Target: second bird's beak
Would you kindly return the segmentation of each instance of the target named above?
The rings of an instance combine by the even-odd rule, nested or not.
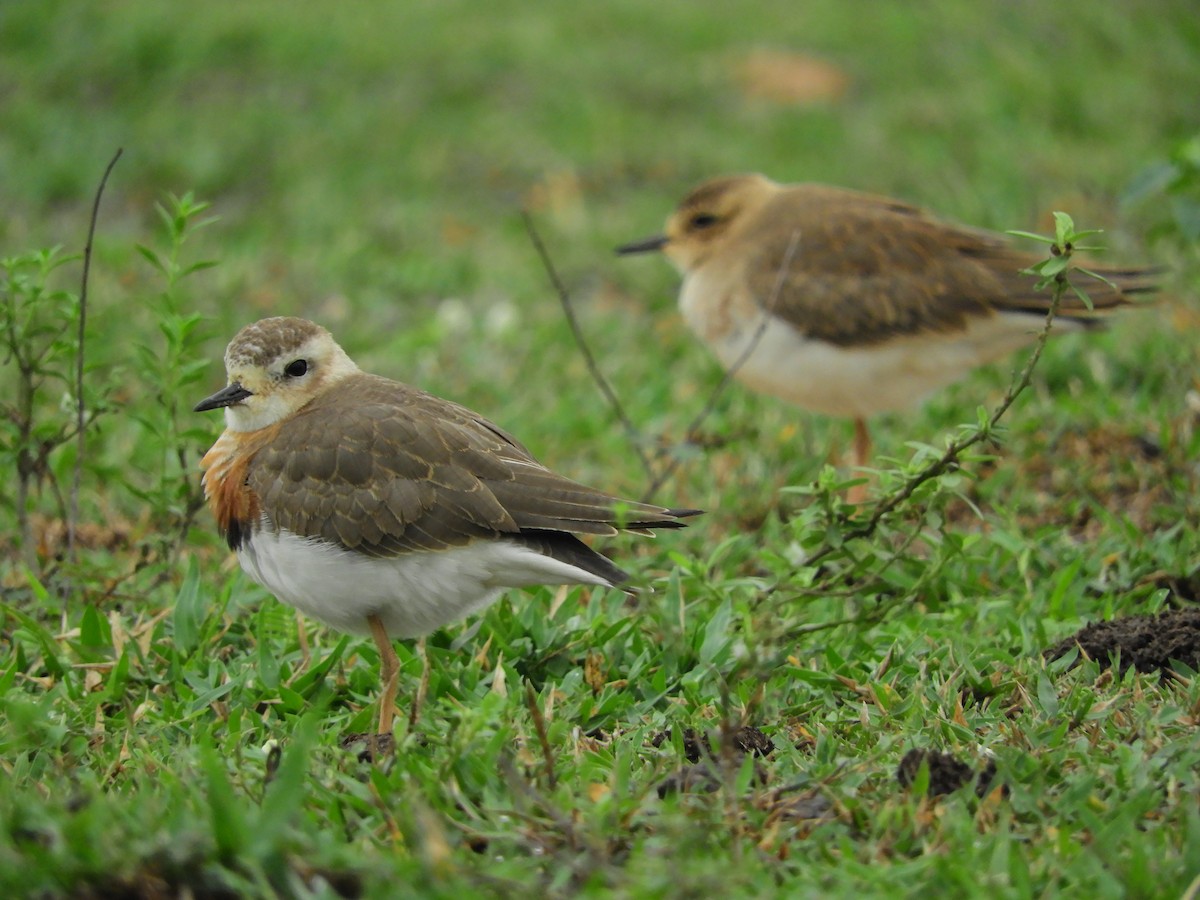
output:
[[[648,237],[617,247],[615,251],[618,255],[628,255],[661,250],[670,240],[666,235],[655,235],[657,236]]]
[[[200,402],[193,409],[197,412],[202,412],[234,405],[251,396],[252,392],[242,387],[241,383],[233,382]]]

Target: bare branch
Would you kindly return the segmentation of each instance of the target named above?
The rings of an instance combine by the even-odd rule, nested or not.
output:
[[[77,452],[74,467],[67,527],[67,558],[74,560],[76,533],[79,511],[79,496],[86,445],[86,426],[87,422],[83,389],[85,367],[84,362],[87,297],[91,258],[100,202],[110,174],[124,151],[119,147],[105,169],[95,195],[90,218],[87,239],[84,249],[79,303],[76,371],[75,375]]]
[[[563,308],[572,336],[583,354],[589,372],[628,436],[638,460],[646,471],[647,478],[654,478],[654,466],[643,447],[645,438],[640,430],[625,413],[625,409],[617,398],[617,393],[608,382],[596,361],[575,315],[575,307],[571,305],[571,299],[554,265],[528,210],[521,210],[521,218],[544,268]]]
[[[550,790],[555,790],[557,779],[554,753],[549,741],[544,717],[538,705],[536,694],[531,683],[526,680],[525,685],[525,694],[526,704],[532,718],[542,753],[547,777],[547,783]]]
[[[590,374],[607,400],[628,436],[635,452],[648,477],[654,477],[653,464],[643,448],[644,436],[627,415],[614,390],[601,372],[587,343],[574,311],[569,295],[554,266],[528,211],[523,209],[521,213],[525,227],[558,296],[573,336],[583,355]]]

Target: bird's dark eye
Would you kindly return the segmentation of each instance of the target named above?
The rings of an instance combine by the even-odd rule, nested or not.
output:
[[[717,223],[718,217],[710,213],[697,213],[690,218],[689,224],[692,229],[705,229]]]
[[[306,360],[302,359],[297,359],[288,364],[284,370],[285,374],[291,377],[299,377],[305,375],[308,369],[308,364]]]

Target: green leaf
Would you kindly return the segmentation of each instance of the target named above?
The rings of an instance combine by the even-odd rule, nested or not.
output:
[[[1078,271],[1111,287],[1116,288],[1116,285],[1109,279],[1100,273],[1096,271],[1082,267],[1077,267]]]
[[[204,774],[208,793],[209,819],[213,839],[219,856],[226,865],[233,864],[250,841],[251,833],[245,813],[240,806],[226,775],[223,760],[216,752],[206,735],[201,739],[199,751],[201,768]]]
[[[715,663],[729,646],[731,641],[729,630],[732,614],[730,602],[726,599],[717,608],[705,627],[703,641],[698,652],[700,662],[706,665]]]
[[[924,797],[928,795],[930,783],[930,767],[928,757],[923,757],[915,776],[909,788],[911,794],[917,797]]]
[[[175,644],[184,656],[189,656],[198,644],[201,624],[204,618],[204,600],[200,591],[200,577],[198,560],[194,556],[189,559],[188,569],[176,599],[172,621]]]
[[[1057,716],[1060,708],[1060,702],[1057,691],[1053,682],[1043,674],[1039,674],[1037,685],[1037,696],[1044,715],[1048,718],[1053,718]]]
[[[185,276],[200,271],[217,266],[219,262],[215,260],[202,260],[185,266],[181,274]]]
[[[285,841],[287,829],[295,819],[308,795],[307,784],[310,752],[315,742],[319,723],[316,715],[310,714],[302,718],[294,732],[290,744],[284,748],[282,758],[274,778],[269,785],[256,822],[249,847],[250,854],[260,861],[282,856],[286,849]]]
[[[1037,266],[1038,273],[1045,278],[1051,278],[1066,270],[1070,264],[1070,257],[1066,255],[1062,255],[1049,258]]]
[[[156,270],[165,275],[166,271],[165,265],[156,252],[152,249],[142,244],[136,244],[135,247],[138,253],[150,263]]]
[[[304,696],[286,685],[279,684],[275,690],[279,703],[280,711],[293,714],[298,714],[305,710],[308,704]]]
[[[280,687],[280,673],[281,665],[276,652],[276,648],[272,646],[266,636],[260,636],[257,647],[258,667],[259,679],[264,688],[273,692]]]
[[[0,608],[18,620],[23,627],[18,633],[27,634],[40,647],[45,665],[50,674],[57,678],[62,678],[70,669],[70,662],[60,656],[60,646],[54,635],[36,619],[16,607],[6,603],[0,603]],[[43,608],[51,606],[49,595],[45,588],[32,573],[27,573],[27,581]]]
[[[231,680],[211,688],[198,692],[189,705],[189,715],[199,712],[218,700],[226,696],[239,686],[237,682]]]
[[[101,654],[107,656],[112,647],[111,630],[107,621],[97,608],[89,604],[85,606],[80,626],[80,644],[83,649],[93,654]]]
[[[1055,240],[1046,236],[1030,232],[1018,230],[1008,230],[1004,233],[1014,236],[1029,239],[1050,245],[1054,244]]]
[[[350,642],[357,639],[345,634],[326,657],[311,667],[293,682],[292,689],[302,698],[311,695],[312,690],[321,683],[329,672],[344,656]]]
[[[1073,282],[1072,281],[1069,285],[1072,291],[1075,295],[1085,306],[1089,311],[1094,309],[1093,302],[1088,294],[1083,289]]]
[[[1075,234],[1073,218],[1068,214],[1060,211],[1055,211],[1053,215],[1055,222],[1056,245],[1065,248],[1067,244],[1073,242]]]
[[[108,703],[119,703],[125,698],[125,694],[129,680],[130,661],[129,656],[129,649],[127,646],[123,651],[116,664],[111,671],[106,686],[105,696]]]

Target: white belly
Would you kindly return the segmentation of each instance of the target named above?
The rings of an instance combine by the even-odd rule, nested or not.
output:
[[[257,531],[238,551],[239,562],[248,575],[285,603],[339,631],[369,635],[367,616],[379,615],[390,637],[402,638],[423,635],[494,603],[505,588],[549,584],[608,584],[582,569],[544,556],[528,548],[508,541],[480,541],[450,550],[414,552],[387,559],[369,558],[320,541],[299,537],[287,531],[275,533],[265,529]]]
[[[708,344],[727,371],[737,365],[735,377],[752,389],[775,396],[812,411],[835,416],[866,418],[877,413],[912,407],[934,391],[961,378],[972,369],[1005,356],[1034,340],[1041,327],[1038,317],[1023,314],[1003,313],[972,321],[964,331],[895,338],[871,346],[845,347],[809,338],[779,318],[770,318],[760,332],[761,318],[742,322]],[[1055,329],[1074,330],[1080,326],[1067,320],[1058,320]],[[702,329],[692,328],[703,337]]]

